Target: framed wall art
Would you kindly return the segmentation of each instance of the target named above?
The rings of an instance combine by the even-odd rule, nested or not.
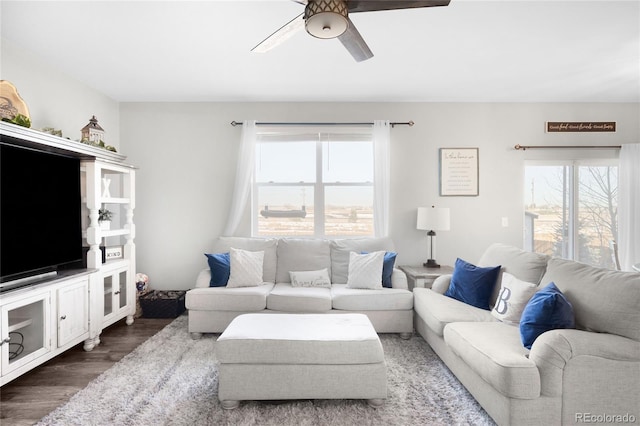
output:
[[[440,174],[440,196],[479,196],[479,148],[440,148],[440,156],[439,160]]]

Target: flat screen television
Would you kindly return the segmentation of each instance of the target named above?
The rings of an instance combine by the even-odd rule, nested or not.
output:
[[[38,276],[74,267],[82,268],[82,244],[80,159],[9,143],[11,138],[4,138],[0,143],[0,292],[24,285],[28,285],[29,281],[23,278]]]

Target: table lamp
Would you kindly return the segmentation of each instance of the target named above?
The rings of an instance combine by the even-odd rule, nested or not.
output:
[[[430,207],[419,207],[417,215],[417,230],[428,230],[427,234],[429,238],[429,259],[422,265],[428,268],[439,268],[440,266],[435,259],[435,247],[436,231],[446,231],[450,230],[450,208],[436,208],[432,206]]]

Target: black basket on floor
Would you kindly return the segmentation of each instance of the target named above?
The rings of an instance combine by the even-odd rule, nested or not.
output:
[[[142,295],[141,295],[139,300],[143,313],[143,317],[148,318],[175,318],[182,314],[185,310],[185,299],[186,291],[164,291],[154,290]]]

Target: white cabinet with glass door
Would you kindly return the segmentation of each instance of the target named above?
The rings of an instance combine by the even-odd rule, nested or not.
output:
[[[1,372],[4,384],[5,377],[22,369],[28,370],[30,364],[36,362],[51,351],[50,291],[32,291],[32,295],[23,297],[18,300],[2,305],[0,309],[1,313]]]
[[[60,353],[83,341],[85,350],[92,350],[94,341],[89,338],[89,282],[93,273],[87,273],[82,275],[68,278],[54,278],[37,286],[16,290],[4,295],[0,301],[0,385],[5,384]]]
[[[96,345],[100,342],[99,336],[102,329],[125,317],[127,324],[132,324],[135,311],[135,284],[134,280],[135,270],[135,226],[133,222],[133,213],[135,206],[135,169],[129,166],[99,161],[85,161],[82,165],[84,187],[83,192],[86,226],[85,240],[89,248],[87,255],[87,266],[99,270],[98,277],[91,285],[91,299],[90,303],[91,321],[90,333]],[[105,211],[110,211],[111,221],[108,229],[99,222]],[[102,250],[106,251],[104,262]],[[111,253],[119,253],[114,258]]]

